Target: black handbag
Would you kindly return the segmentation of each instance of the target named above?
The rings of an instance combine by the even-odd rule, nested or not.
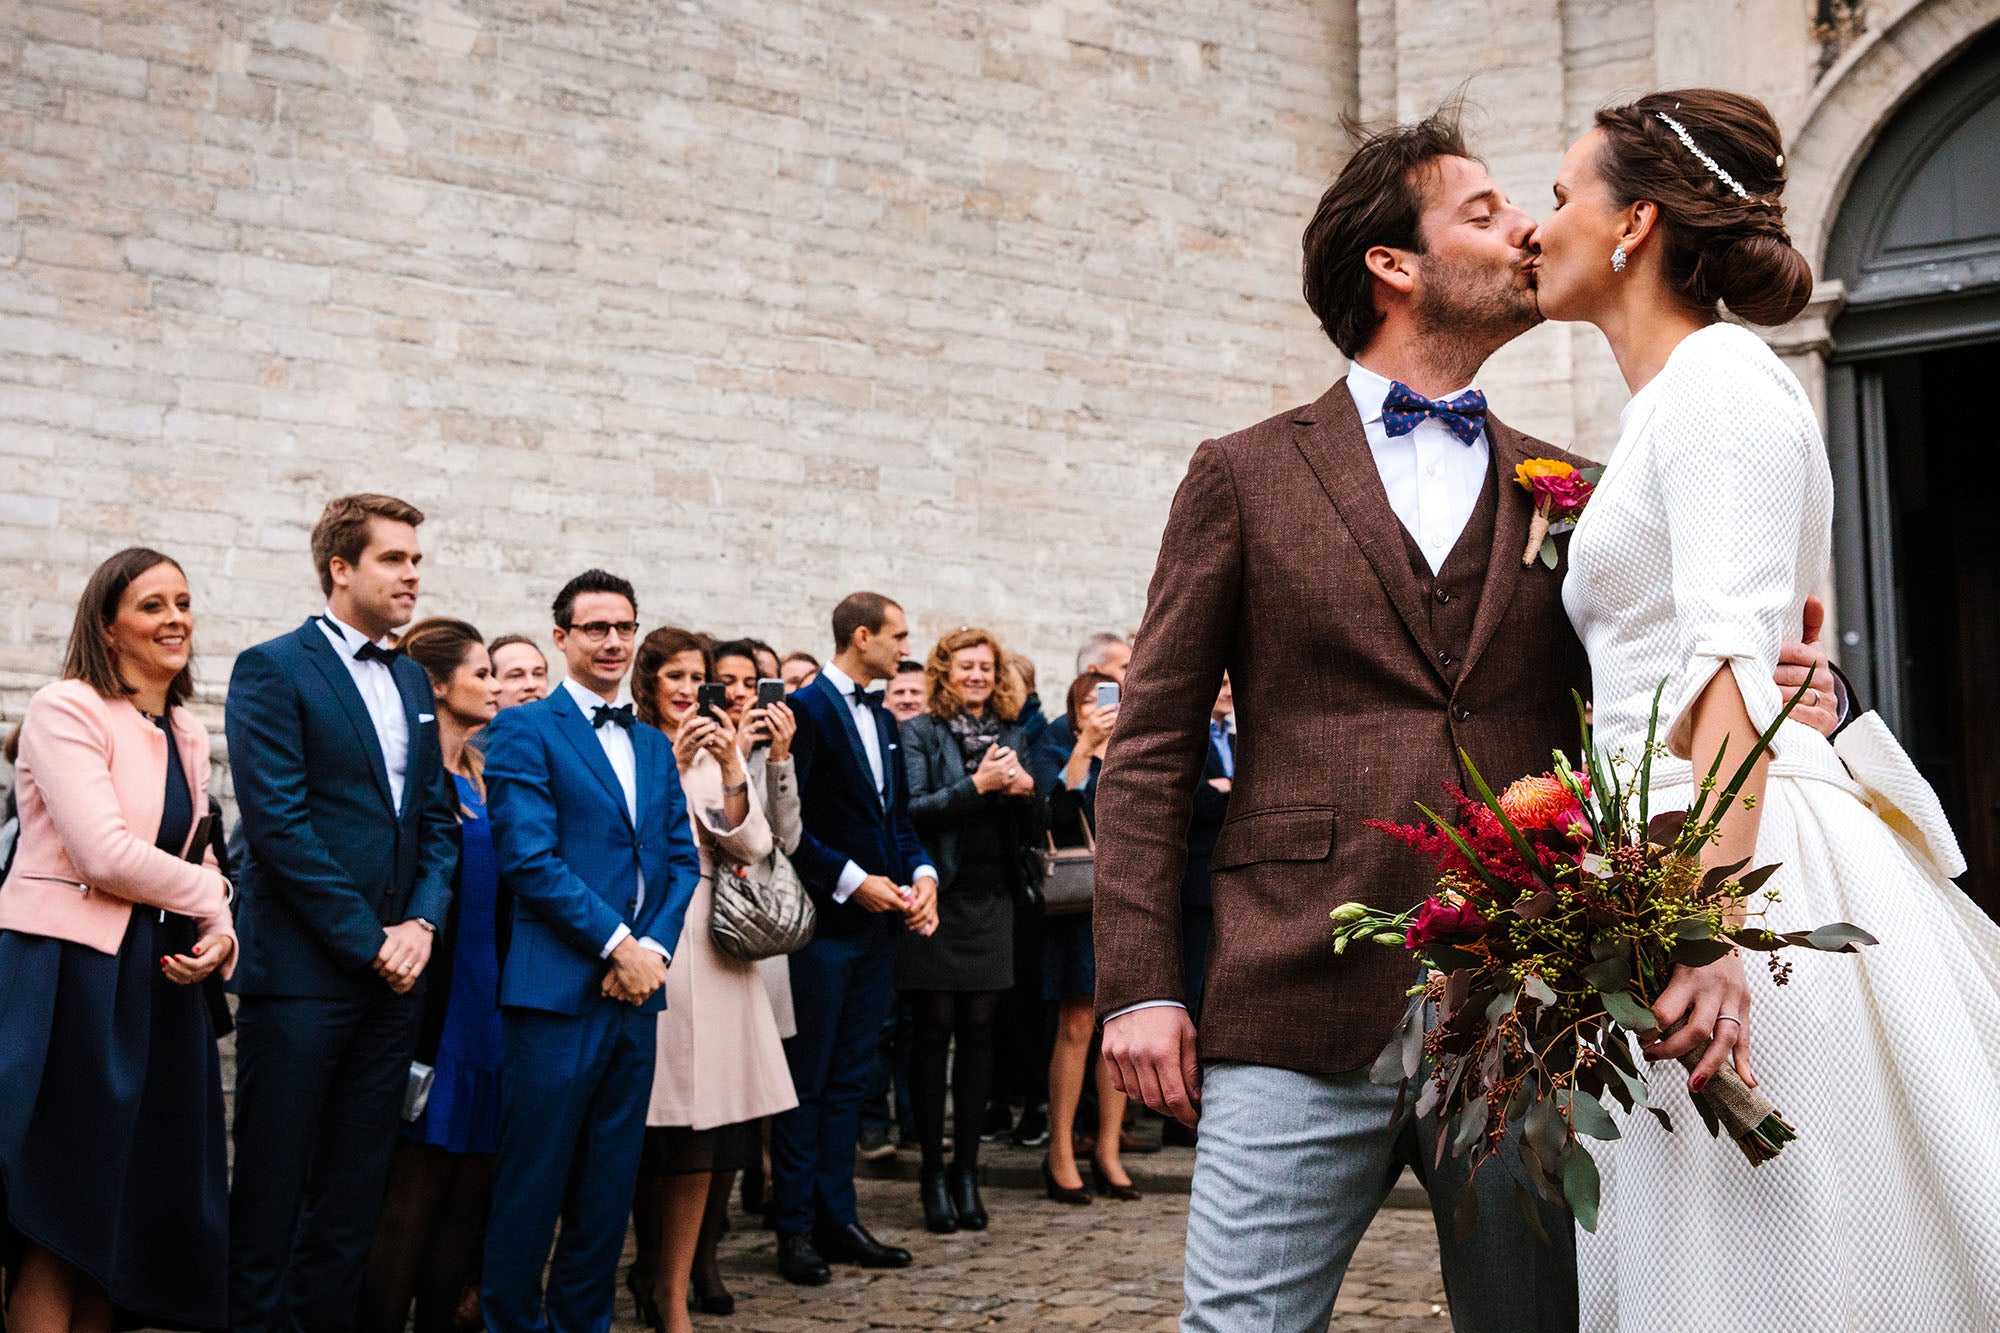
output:
[[[1078,915],[1091,912],[1093,904],[1095,842],[1089,819],[1080,819],[1085,838],[1085,847],[1057,848],[1051,831],[1048,836],[1046,848],[1039,852],[1043,867],[1040,895],[1044,915],[1054,917]]]

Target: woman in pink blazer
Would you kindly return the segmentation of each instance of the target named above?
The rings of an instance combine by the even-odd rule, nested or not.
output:
[[[186,860],[207,802],[209,747],[206,732],[186,711],[193,619],[184,572],[159,552],[132,548],[110,558],[91,576],[80,601],[61,680],[37,692],[23,720],[17,778],[21,831],[15,862],[0,892],[0,1174],[0,1239],[13,1280],[7,1319],[11,1333],[97,1332],[117,1324],[219,1330],[228,1323],[226,1168],[220,1065],[201,981],[235,960],[228,883],[211,864]]]

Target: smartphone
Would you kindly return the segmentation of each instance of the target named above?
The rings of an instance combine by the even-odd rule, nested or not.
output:
[[[719,722],[726,720],[729,711],[728,692],[726,686],[716,683],[706,683],[698,686],[697,703],[697,710],[710,716]]]
[[[757,693],[755,703],[756,708],[766,708],[785,701],[786,693],[785,685],[782,679],[772,678],[760,678],[757,683]]]
[[[1098,711],[1117,707],[1120,702],[1120,687],[1118,683],[1110,681],[1098,682],[1095,688],[1095,704]]]

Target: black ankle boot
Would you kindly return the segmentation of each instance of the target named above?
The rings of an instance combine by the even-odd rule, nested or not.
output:
[[[972,1232],[987,1229],[989,1219],[979,1194],[976,1169],[968,1166],[953,1165],[947,1173],[947,1186],[951,1205],[956,1214],[958,1227]]]
[[[958,1229],[959,1223],[952,1205],[952,1196],[947,1190],[944,1171],[925,1168],[920,1176],[920,1197],[926,1229],[935,1234],[950,1234]]]

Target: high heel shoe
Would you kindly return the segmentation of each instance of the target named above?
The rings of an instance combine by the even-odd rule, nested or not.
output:
[[[727,1317],[734,1313],[736,1303],[733,1295],[723,1285],[719,1274],[713,1275],[714,1288],[707,1288],[703,1275],[698,1272],[693,1275],[689,1296],[689,1308],[696,1312]]]
[[[989,1217],[979,1193],[976,1171],[973,1167],[953,1165],[947,1172],[947,1189],[960,1229],[968,1231],[983,1231],[989,1226]]]
[[[937,1234],[951,1234],[958,1230],[959,1225],[946,1184],[945,1173],[940,1169],[923,1169],[920,1178],[920,1201],[927,1231]]]
[[[634,1300],[639,1320],[650,1328],[653,1333],[665,1333],[664,1320],[652,1292],[641,1282],[637,1264],[627,1268],[625,1283]]]
[[[1123,1201],[1134,1201],[1142,1198],[1141,1193],[1133,1183],[1119,1184],[1111,1182],[1101,1163],[1094,1155],[1091,1160],[1093,1181],[1096,1192],[1100,1195]]]
[[[1047,1197],[1057,1203],[1075,1206],[1089,1205],[1093,1200],[1089,1189],[1081,1186],[1074,1188],[1064,1187],[1057,1182],[1048,1159],[1045,1157],[1041,1167],[1041,1173]]]

